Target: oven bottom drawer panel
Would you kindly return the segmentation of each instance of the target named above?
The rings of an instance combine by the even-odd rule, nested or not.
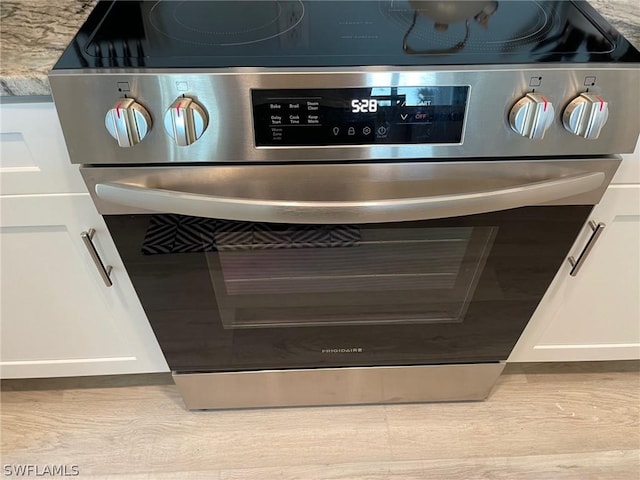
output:
[[[435,401],[460,401],[481,400],[486,399],[505,365],[502,361],[495,363],[446,365],[354,368],[341,368],[203,373],[174,373],[173,378],[189,410],[210,409],[334,405],[356,404],[403,403]]]

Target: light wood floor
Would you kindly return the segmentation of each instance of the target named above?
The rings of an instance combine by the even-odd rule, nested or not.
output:
[[[102,378],[3,381],[1,397],[1,464],[78,465],[81,479],[147,480],[256,479],[314,480],[453,479],[597,479],[640,479],[640,362],[619,362],[564,365],[509,365],[488,402],[196,412],[187,412],[167,375]]]

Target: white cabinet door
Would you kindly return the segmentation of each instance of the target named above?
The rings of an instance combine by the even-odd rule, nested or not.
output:
[[[101,218],[96,212],[89,195],[81,194],[0,196],[1,223],[0,238],[0,287],[2,294],[0,325],[0,375],[4,378],[90,375],[168,371],[167,367],[148,322]],[[80,232],[95,227],[94,243],[105,264],[112,264],[113,287],[106,288],[80,236]]]
[[[559,361],[640,359],[640,185],[612,185],[590,216],[591,221],[606,223],[606,227],[587,258],[583,267],[575,277],[568,275],[571,268],[568,262],[564,263],[515,348],[508,361]],[[577,258],[592,233],[587,225],[572,248],[571,255]]]
[[[25,103],[0,105],[0,191],[3,195],[18,194],[86,192],[86,188],[76,165],[70,163],[61,129],[53,102],[47,103]]]
[[[635,151],[631,154],[622,155],[623,160],[616,174],[612,180],[612,184],[640,184],[640,137],[638,143],[636,146]]]

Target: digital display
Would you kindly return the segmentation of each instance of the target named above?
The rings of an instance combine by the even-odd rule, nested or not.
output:
[[[377,112],[378,103],[376,99],[352,99],[351,102],[351,109],[352,113],[366,113],[364,112],[372,113]]]
[[[255,138],[256,146],[314,146],[337,145],[404,144],[461,143],[469,87],[465,86],[392,87],[321,89],[252,90]]]

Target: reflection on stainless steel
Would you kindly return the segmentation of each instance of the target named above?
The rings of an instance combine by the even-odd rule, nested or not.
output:
[[[504,362],[461,365],[450,365],[350,368],[324,368],[300,370],[268,370],[248,372],[230,372],[187,374],[174,373],[173,378],[187,408],[192,410],[209,409],[355,404],[404,403],[434,401],[465,401],[486,399],[505,366]]]

